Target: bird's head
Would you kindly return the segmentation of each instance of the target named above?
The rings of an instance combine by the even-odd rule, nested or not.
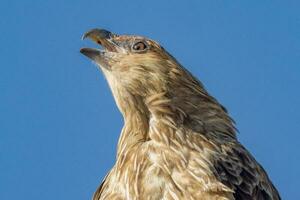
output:
[[[171,72],[173,72],[173,79],[178,74],[182,73],[181,67],[172,56],[165,51],[157,42],[140,36],[126,35],[118,35],[103,29],[94,29],[84,34],[83,39],[87,38],[90,39],[103,47],[103,49],[87,48],[82,48],[80,52],[95,62],[103,72],[111,88],[118,105],[120,107],[133,96],[137,100],[145,101],[149,96],[164,92],[165,92],[176,85],[171,85],[170,79],[172,76]]]
[[[134,113],[139,113],[143,116],[148,116],[145,120],[152,116],[164,116],[168,115],[168,119],[171,118],[184,123],[188,123],[198,131],[202,131],[205,123],[205,130],[218,130],[223,133],[227,131],[230,135],[234,135],[234,129],[233,124],[224,107],[219,104],[216,100],[207,93],[200,81],[195,78],[184,68],[165,50],[156,42],[141,36],[125,35],[117,35],[103,29],[94,29],[84,34],[83,38],[88,38],[102,46],[103,50],[91,48],[82,48],[80,52],[94,61],[103,72],[108,82],[118,106],[124,117],[132,117]]]

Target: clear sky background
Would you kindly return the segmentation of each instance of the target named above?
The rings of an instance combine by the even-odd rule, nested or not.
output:
[[[94,27],[105,28],[119,34],[137,34],[147,36],[158,41],[188,69],[202,81],[211,94],[217,98],[228,110],[237,123],[239,139],[265,168],[284,199],[300,199],[299,185],[300,173],[300,137],[299,133],[300,125],[300,1],[217,1],[213,0],[201,1],[163,1],[159,0],[145,1],[79,1],[75,0],[23,1],[1,0],[0,15],[0,200],[30,199],[57,200],[77,200],[90,199],[103,178],[114,163],[117,140],[123,123],[106,82],[100,71],[85,57],[78,52],[82,46],[94,46],[90,41],[81,41],[81,37],[84,32]]]

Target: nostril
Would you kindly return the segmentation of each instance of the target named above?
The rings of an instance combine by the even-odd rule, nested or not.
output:
[[[102,45],[101,41],[99,40],[96,42],[100,45]]]

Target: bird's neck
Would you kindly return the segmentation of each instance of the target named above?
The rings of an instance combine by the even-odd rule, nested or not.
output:
[[[128,152],[134,147],[141,145],[146,141],[156,139],[160,142],[172,135],[177,128],[183,128],[189,132],[197,133],[209,138],[217,138],[221,135],[224,137],[235,138],[235,132],[233,123],[224,108],[213,98],[203,91],[199,92],[191,91],[187,94],[188,88],[183,88],[174,94],[166,92],[157,92],[145,98],[125,93],[119,96],[115,96],[118,106],[124,117],[124,126],[119,140],[118,149],[118,156],[122,156]],[[156,134],[152,131],[150,130],[156,130]]]
[[[138,145],[148,140],[149,114],[141,98],[128,94],[123,94],[121,100],[117,97],[115,97],[118,106],[123,116],[124,120],[124,125],[118,142],[117,157],[124,156],[129,151]],[[127,98],[123,98],[125,96]]]

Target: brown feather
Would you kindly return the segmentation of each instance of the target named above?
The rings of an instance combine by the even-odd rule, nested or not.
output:
[[[233,121],[223,106],[205,90],[204,86],[156,42],[139,36],[122,36],[114,35],[112,39],[118,47],[109,49],[124,49],[120,51],[108,53],[109,59],[105,58],[106,67],[101,67],[107,79],[117,104],[124,118],[124,124],[118,144],[117,160],[114,166],[94,195],[94,200],[118,200],[151,199],[155,200],[166,199],[189,199],[193,200],[210,199],[230,200],[235,199],[263,200],[267,199],[278,200],[280,196],[264,170],[244,147],[238,141],[236,137],[236,130]],[[136,41],[144,41],[148,49],[141,52],[132,52],[130,46]]]

